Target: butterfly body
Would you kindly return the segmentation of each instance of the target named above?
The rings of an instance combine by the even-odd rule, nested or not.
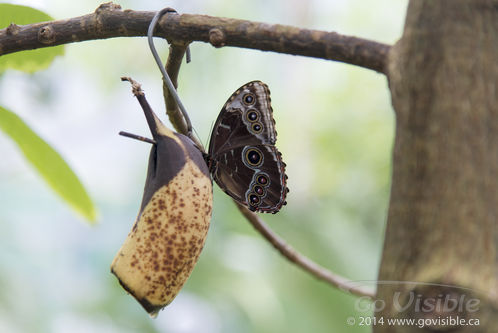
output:
[[[276,138],[275,122],[272,115],[270,95],[268,87],[260,81],[252,81],[243,86],[233,93],[222,109],[215,123],[211,137],[206,161],[213,178],[219,187],[238,202],[246,206],[253,211],[277,213],[282,206],[286,204],[285,199],[288,190],[286,186],[285,164],[282,160],[281,154],[275,146]]]

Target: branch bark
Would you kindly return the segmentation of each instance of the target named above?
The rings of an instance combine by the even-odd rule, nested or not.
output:
[[[412,0],[409,5],[403,37],[392,49],[389,56],[388,77],[397,118],[396,138],[394,147],[392,191],[379,281],[418,281],[422,284],[379,284],[377,297],[384,306],[376,315],[385,318],[410,318],[418,320],[435,320],[422,329],[414,326],[374,326],[374,332],[431,332],[443,330],[454,332],[496,332],[498,325],[498,204],[498,33],[498,1],[494,0]],[[414,296],[420,304],[447,299],[458,307],[417,308],[415,300],[406,308],[400,310],[400,305],[407,305]],[[480,326],[465,326],[458,322],[443,324],[436,319],[458,318],[465,320],[480,320]]]
[[[386,56],[389,50],[389,45],[354,37],[342,35],[332,32],[304,29],[283,25],[254,22],[243,20],[197,15],[171,13],[163,16],[154,35],[165,38],[171,42],[186,43],[197,41],[207,42],[216,47],[232,46],[333,60],[358,66],[384,73]],[[26,50],[84,41],[117,37],[146,36],[147,28],[155,12],[123,10],[117,4],[107,3],[100,6],[94,13],[69,19],[19,26],[12,24],[7,28],[0,30],[0,55]]]

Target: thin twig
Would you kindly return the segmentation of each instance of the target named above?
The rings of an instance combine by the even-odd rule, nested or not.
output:
[[[360,287],[354,282],[334,273],[327,269],[319,265],[310,259],[300,253],[293,248],[268,227],[262,219],[256,214],[250,211],[245,207],[237,203],[237,206],[241,212],[259,233],[264,237],[284,256],[290,261],[297,265],[317,278],[326,282],[335,287],[349,292],[352,294],[359,296],[365,296],[370,298],[374,298],[374,291]]]
[[[170,44],[169,53],[166,65],[166,70],[175,88],[178,88],[178,76],[181,64],[186,51],[187,45],[177,44]],[[181,133],[187,133],[187,126],[185,121],[174,98],[171,94],[167,85],[163,82],[163,93],[168,116],[170,121],[176,130]]]
[[[165,100],[166,112],[171,123],[178,132],[189,136],[189,137],[204,154],[205,152],[204,146],[202,144],[193,133],[189,133],[187,124],[174,96],[171,93],[169,88],[163,80],[163,95]],[[188,45],[180,44],[171,44],[170,46],[168,59],[165,68],[168,75],[176,90],[178,87],[178,76],[182,60],[188,49]]]
[[[182,14],[180,15],[165,15],[159,22],[155,35],[166,38],[171,42],[184,43],[199,41],[211,43],[214,47],[232,46],[333,60],[351,64],[384,73],[386,60],[390,46],[372,41],[330,32],[297,28],[290,26],[200,15]],[[156,12],[143,11],[121,10],[119,5],[108,3],[100,6],[94,13],[69,19],[18,26],[14,24],[0,31],[0,55],[26,50],[90,40],[129,36],[146,36],[149,24]]]

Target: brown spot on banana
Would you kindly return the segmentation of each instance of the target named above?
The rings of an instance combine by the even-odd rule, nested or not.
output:
[[[204,245],[210,223],[212,204],[212,182],[201,153],[188,137],[173,132],[164,126],[146,103],[143,93],[137,96],[144,110],[155,142],[151,150],[143,199],[138,217],[130,233],[114,259],[110,269],[123,287],[136,298],[149,314],[154,316],[174,299],[191,273]]]

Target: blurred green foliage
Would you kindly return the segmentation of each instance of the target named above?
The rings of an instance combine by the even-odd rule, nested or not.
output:
[[[42,139],[19,117],[14,113],[0,106],[0,129],[18,144],[21,152],[58,195],[74,209],[90,222],[94,222],[96,218],[96,210],[89,196],[76,175],[60,155],[47,143]],[[14,69],[30,73],[47,68],[57,55],[63,54],[63,46],[34,50],[0,56],[0,73],[7,69]],[[13,22],[18,25],[53,20],[49,15],[30,7],[9,4],[0,4],[0,28],[6,27]]]
[[[0,129],[12,139],[14,140],[23,154],[45,180],[61,198],[65,200],[72,208],[88,220],[94,222],[96,218],[96,210],[91,200],[83,186],[74,173],[61,156],[48,144],[35,133],[30,128],[23,120],[14,113],[0,106]]]
[[[118,137],[119,129],[148,136],[147,126],[127,84],[120,83],[119,76],[128,75],[140,82],[152,107],[164,117],[160,76],[142,37],[69,44],[64,57],[58,57],[49,69],[26,77],[10,70],[0,77],[0,101],[6,108],[14,110],[63,155],[88,187],[101,212],[100,224],[94,228],[78,223],[62,203],[48,193],[42,182],[30,172],[9,139],[0,135],[0,222],[4,231],[0,235],[0,283],[0,332],[286,332],[369,332],[368,327],[347,324],[347,318],[370,314],[358,310],[358,299],[313,278],[284,259],[244,220],[229,198],[215,186],[213,218],[204,250],[192,275],[178,297],[154,320],[150,319],[137,302],[124,292],[109,271],[109,265],[131,228],[141,200],[149,146]],[[236,88],[255,78],[269,84],[278,134],[277,145],[287,165],[290,191],[287,205],[277,215],[262,215],[268,224],[294,247],[320,264],[353,280],[375,280],[380,259],[384,224],[389,195],[394,118],[385,77],[371,71],[334,62],[235,48],[215,49],[206,44],[192,44],[193,62],[183,67],[179,79],[179,92],[200,137],[206,142],[213,122],[225,101]],[[181,12],[230,17],[328,30],[393,43],[401,32],[406,1],[381,0],[365,11],[365,1],[255,1],[199,0],[190,2],[173,1],[167,4]],[[46,1],[47,10],[60,18],[82,15],[95,9],[100,2],[85,1],[68,4],[57,0]],[[165,4],[129,0],[119,2],[125,9],[156,10]],[[166,55],[167,45],[157,41],[161,54]]]

